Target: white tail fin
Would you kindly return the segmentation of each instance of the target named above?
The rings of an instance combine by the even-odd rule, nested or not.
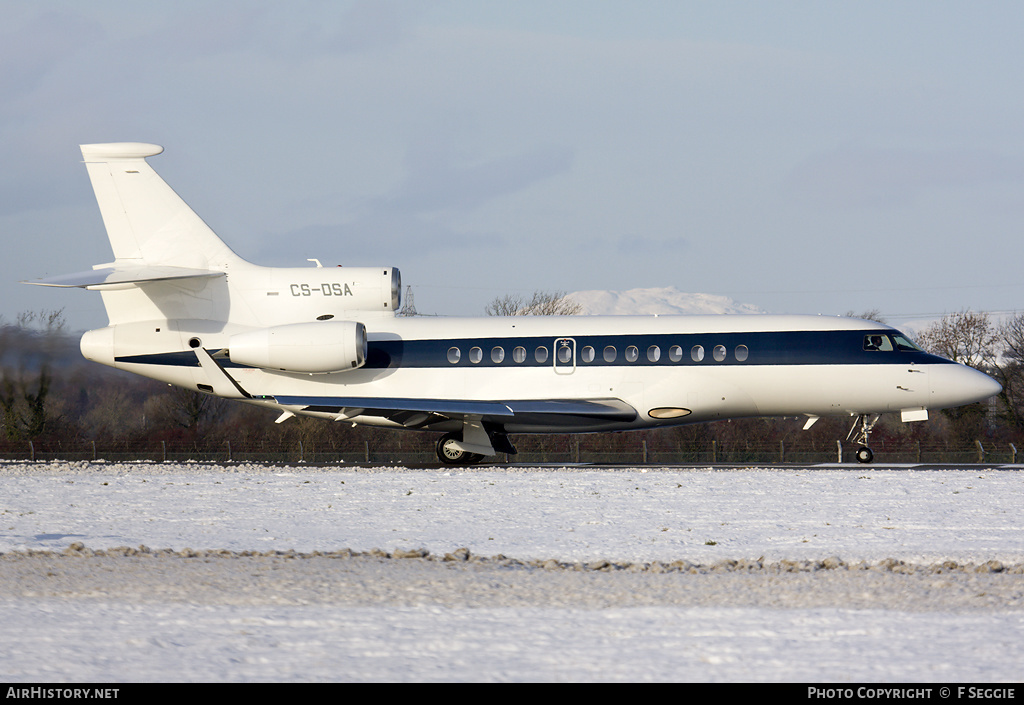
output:
[[[81,149],[117,264],[167,265],[195,269],[226,270],[243,263],[145,161],[146,157],[161,154],[163,147],[141,143],[82,144]]]
[[[145,158],[162,153],[163,147],[142,143],[81,144],[81,149],[115,259],[112,263],[94,266],[93,271],[53,278],[35,283],[62,286],[81,286],[100,290],[111,325],[135,321],[183,319],[226,320],[229,308],[229,296],[223,276],[229,271],[244,271],[254,267],[233,253],[220,239],[147,163]]]
[[[146,162],[146,158],[163,152],[160,146],[142,143],[82,144],[81,149],[115,258],[113,262],[96,265],[90,270],[28,282],[48,286],[85,288],[100,291],[111,326],[140,323],[138,330],[162,334],[174,329],[184,336],[178,343],[183,347],[194,333],[221,330],[226,326],[262,328],[333,319],[348,320],[393,316],[400,303],[400,274],[394,267],[272,268],[255,266],[236,256]],[[129,335],[124,327],[119,335]]]

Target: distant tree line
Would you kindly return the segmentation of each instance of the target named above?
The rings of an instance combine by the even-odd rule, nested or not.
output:
[[[278,412],[175,387],[83,360],[78,347],[78,336],[69,333],[61,310],[18,315],[14,322],[0,321],[0,456],[21,455],[26,444],[53,452],[90,442],[105,450],[131,454],[141,448],[209,449],[230,446],[236,453],[268,453],[298,448],[323,454],[401,452],[432,456],[437,434],[387,430],[299,416],[276,424]],[[1024,313],[997,324],[988,314],[965,311],[946,316],[920,333],[916,340],[926,349],[992,374],[1003,386],[1003,392],[992,401],[931,414],[929,421],[904,424],[891,415],[883,417],[871,437],[874,448],[920,448],[952,451],[972,448],[979,440],[989,447],[1004,447],[1011,443],[1024,450]],[[653,455],[697,453],[706,459],[713,448],[723,458],[738,458],[783,447],[789,452],[833,453],[837,439],[846,439],[853,418],[823,418],[808,431],[802,431],[803,418],[745,419],[638,432],[582,435],[517,435],[512,440],[523,453],[552,453],[563,459],[582,447],[586,453],[637,453],[641,445]],[[572,310],[550,305],[565,296],[540,292],[530,299],[495,301],[487,310],[495,315],[522,315],[526,312]]]
[[[566,293],[561,291],[551,292],[536,290],[529,299],[520,294],[509,294],[497,297],[484,308],[487,316],[565,315],[578,315],[584,313],[583,306],[567,297]]]

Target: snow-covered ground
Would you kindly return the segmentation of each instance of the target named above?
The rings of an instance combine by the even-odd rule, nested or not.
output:
[[[934,470],[853,466],[774,470],[528,468],[431,470],[136,464],[0,463],[0,681],[552,680],[855,681],[1020,681],[1024,669],[1024,471],[982,468]],[[92,555],[95,550],[144,546],[141,555]],[[428,558],[376,557],[412,549]]]

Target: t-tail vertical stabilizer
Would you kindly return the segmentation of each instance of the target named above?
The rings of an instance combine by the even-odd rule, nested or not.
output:
[[[393,317],[400,304],[400,275],[395,267],[321,267],[274,268],[254,265],[237,256],[147,163],[146,158],[162,153],[162,146],[143,143],[82,144],[81,149],[115,259],[86,271],[28,282],[48,286],[85,288],[100,291],[109,320],[108,327],[87,332],[82,340],[82,353],[90,360],[139,372],[176,384],[201,390],[234,389],[223,379],[209,378],[221,367],[211,356],[235,348],[235,364],[308,374],[327,373],[361,366],[365,360],[366,338],[364,320]],[[139,363],[138,359],[184,352],[195,363],[177,367]]]
[[[225,271],[244,264],[163,180],[146,161],[147,157],[161,154],[163,147],[140,143],[82,144],[81,149],[115,258],[116,263],[175,266],[192,269]]]
[[[82,145],[81,149],[115,259],[90,270],[28,282],[48,286],[87,288],[100,291],[111,325],[161,321],[176,322],[175,328],[195,328],[191,321],[204,330],[230,324],[243,327],[260,328],[316,320],[391,317],[400,304],[400,276],[396,267],[275,268],[256,266],[237,256],[191,208],[164,181],[145,160],[164,151],[159,145],[132,142]]]
[[[206,319],[225,319],[227,298],[223,281],[228,271],[244,271],[254,267],[233,253],[147,163],[145,158],[162,153],[162,146],[142,143],[82,144],[81,150],[114,256],[113,262],[97,265],[91,270],[29,282],[47,286],[87,288],[101,291],[110,324],[179,318]]]

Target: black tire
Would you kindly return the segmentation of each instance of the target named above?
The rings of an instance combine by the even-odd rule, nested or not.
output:
[[[461,465],[465,463],[468,456],[473,455],[465,451],[455,448],[450,445],[452,441],[461,441],[461,435],[456,433],[445,433],[438,441],[436,447],[436,454],[441,463],[447,465]]]
[[[863,463],[871,463],[873,459],[873,453],[870,448],[866,447],[861,447],[856,451],[856,455],[858,462]]]
[[[436,453],[438,458],[442,464],[455,466],[462,465],[471,465],[479,462],[484,456],[480,454],[465,451],[455,448],[449,444],[453,441],[461,441],[461,434],[453,432],[442,435],[436,446]]]

